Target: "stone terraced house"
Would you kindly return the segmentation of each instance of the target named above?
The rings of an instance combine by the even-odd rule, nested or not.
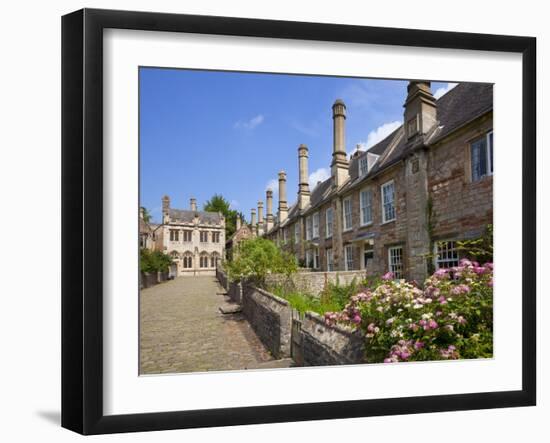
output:
[[[284,248],[293,252],[304,266],[320,271],[365,270],[366,274],[379,275],[391,270],[398,278],[422,281],[428,273],[430,261],[435,268],[452,266],[458,263],[457,241],[480,236],[493,218],[493,97],[491,84],[461,83],[438,99],[432,95],[430,82],[409,82],[404,107],[403,124],[387,137],[366,151],[357,150],[348,159],[345,140],[346,105],[337,99],[332,108],[334,136],[330,178],[309,189],[308,178],[308,148],[301,144],[298,149],[299,179],[297,201],[288,208],[285,171],[279,172],[279,199],[277,216],[272,215],[272,190],[266,193],[267,210],[266,219],[260,218],[261,227],[252,220],[252,229],[279,243]]]
[[[156,249],[170,255],[177,267],[177,276],[215,275],[216,264],[225,256],[225,220],[221,213],[201,211],[197,210],[196,199],[192,198],[189,210],[175,209],[170,207],[170,199],[167,195],[162,200],[162,224],[155,231]]]

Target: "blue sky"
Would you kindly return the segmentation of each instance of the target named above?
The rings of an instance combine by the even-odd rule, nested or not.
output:
[[[220,193],[248,218],[260,199],[265,200],[266,187],[276,183],[277,173],[282,169],[287,172],[287,192],[290,205],[296,198],[298,174],[297,148],[302,142],[309,147],[309,181],[313,184],[328,177],[332,150],[332,129],[331,106],[337,98],[343,99],[347,105],[346,139],[348,154],[359,144],[367,148],[387,135],[401,122],[407,81],[309,76],[140,68],[140,204],[150,210],[155,221],[160,221],[161,196],[169,194],[173,208],[188,209],[190,197],[196,197],[200,208],[214,193]],[[432,83],[432,91],[442,94],[452,85],[445,83]],[[274,186],[274,211],[277,205],[277,186]]]

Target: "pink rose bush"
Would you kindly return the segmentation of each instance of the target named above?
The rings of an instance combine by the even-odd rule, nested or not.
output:
[[[351,297],[342,312],[325,312],[325,322],[330,325],[341,323],[362,331],[365,336],[366,358],[368,362],[382,362],[391,363],[407,361],[448,360],[471,358],[491,358],[493,351],[493,263],[480,264],[463,258],[457,267],[438,270],[424,282],[423,289],[403,280],[394,280],[390,272],[384,275],[380,284],[373,288],[366,289]]]

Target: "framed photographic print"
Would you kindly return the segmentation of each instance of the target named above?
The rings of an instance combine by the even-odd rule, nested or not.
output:
[[[83,434],[93,434],[535,405],[536,398],[535,311],[535,220],[536,43],[535,38],[217,17],[84,9],[62,17],[62,169],[63,173],[62,426]]]

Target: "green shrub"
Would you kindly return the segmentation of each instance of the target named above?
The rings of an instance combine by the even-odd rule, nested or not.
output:
[[[259,287],[265,287],[265,281],[268,274],[282,274],[289,276],[297,271],[297,264],[294,256],[278,248],[276,244],[270,240],[262,238],[254,238],[242,241],[238,246],[231,260],[225,263],[225,267],[231,280],[236,281],[248,280]]]
[[[140,251],[140,268],[141,272],[145,272],[149,273],[156,272],[166,272],[169,268],[172,263],[172,259],[167,255],[159,251],[151,251],[147,249],[143,248]]]

